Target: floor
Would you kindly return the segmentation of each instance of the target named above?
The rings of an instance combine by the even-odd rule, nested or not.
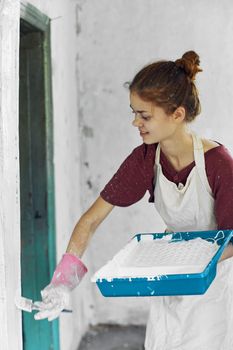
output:
[[[78,350],[144,350],[145,327],[143,326],[129,326],[107,325],[98,325],[100,326],[91,327],[82,340]]]

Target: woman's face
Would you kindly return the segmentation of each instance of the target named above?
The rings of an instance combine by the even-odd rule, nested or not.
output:
[[[134,115],[133,126],[137,127],[142,138],[144,143],[151,144],[163,141],[173,136],[177,128],[177,124],[175,121],[173,114],[171,115],[166,114],[163,108],[157,106],[150,102],[145,101],[140,98],[139,95],[134,92],[130,92],[130,106]]]

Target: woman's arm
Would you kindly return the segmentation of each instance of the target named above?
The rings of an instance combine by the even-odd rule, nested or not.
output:
[[[100,224],[107,216],[111,212],[114,207],[113,205],[107,202],[101,197],[99,196],[89,209],[82,215],[75,227],[72,233],[66,252],[77,256],[81,258],[92,236],[97,228]]]
[[[208,179],[215,200],[214,207],[214,211],[217,223],[217,229],[222,230],[233,229],[233,159],[231,155],[227,149],[222,145],[215,148],[209,152],[205,154],[206,163],[206,167]],[[233,256],[233,244],[228,244],[219,260],[219,262]],[[233,239],[231,239],[230,243],[233,243]]]
[[[39,312],[34,317],[38,320],[47,318],[51,321],[59,316],[63,309],[64,309],[68,306],[70,293],[74,288],[78,286],[87,271],[86,267],[80,259],[87,246],[89,241],[99,224],[103,221],[113,208],[114,206],[99,197],[87,211],[82,216],[76,225],[71,236],[66,252],[57,266],[54,272],[51,282],[41,292],[42,298],[42,302],[38,302],[34,303],[39,307]]]

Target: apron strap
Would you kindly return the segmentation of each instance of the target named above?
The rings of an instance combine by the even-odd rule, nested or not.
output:
[[[212,191],[210,187],[206,173],[205,160],[203,145],[201,140],[193,131],[192,133],[193,143],[194,157],[197,171],[200,178],[203,184],[209,193],[212,195]]]
[[[157,176],[157,168],[160,167],[161,167],[160,162],[160,144],[158,143],[156,150],[155,156],[154,169],[154,174],[153,185],[156,186]]]
[[[158,166],[160,163],[160,144],[158,143],[156,150],[155,160],[155,164]]]

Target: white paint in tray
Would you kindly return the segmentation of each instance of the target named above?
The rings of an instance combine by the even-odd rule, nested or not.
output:
[[[153,235],[141,235],[141,239],[139,242],[135,239],[131,240],[122,250],[113,257],[114,258],[96,272],[92,279],[93,283],[98,279],[104,279],[111,280],[114,278],[125,278],[146,277],[151,278],[163,275],[176,274],[180,274],[201,273],[211,260],[219,248],[219,245],[215,242],[210,242],[201,238],[190,239],[190,240],[171,241],[172,235],[167,235],[160,239],[153,239]]]

